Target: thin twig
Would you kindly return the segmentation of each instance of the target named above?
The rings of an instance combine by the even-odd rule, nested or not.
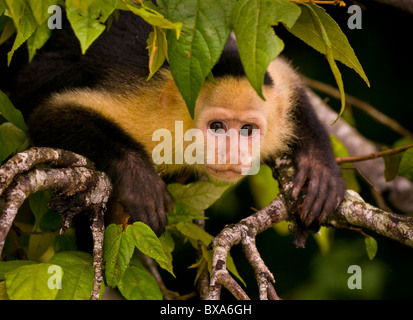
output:
[[[103,266],[103,252],[104,230],[105,230],[104,223],[104,213],[106,210],[106,204],[105,203],[94,206],[92,211],[93,213],[93,217],[91,229],[93,238],[93,262],[94,276],[93,287],[91,295],[91,300],[99,300],[100,292],[101,285],[103,281],[103,276],[102,272]]]
[[[356,162],[369,160],[390,155],[392,155],[405,151],[410,148],[413,148],[413,144],[393,149],[372,153],[365,155],[359,156],[339,157],[336,158],[336,163],[339,164],[347,162]]]

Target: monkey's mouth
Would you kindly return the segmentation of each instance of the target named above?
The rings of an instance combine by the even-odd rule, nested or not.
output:
[[[212,175],[220,179],[227,180],[233,180],[240,179],[242,176],[242,167],[238,166],[230,165],[226,165],[222,165],[206,166],[207,172]]]

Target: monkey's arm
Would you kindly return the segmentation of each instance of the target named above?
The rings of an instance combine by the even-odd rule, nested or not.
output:
[[[31,138],[36,146],[44,146],[65,149],[86,156],[95,163],[97,169],[107,173],[114,187],[114,196],[124,208],[125,212],[130,215],[133,221],[141,221],[149,225],[159,236],[163,231],[166,223],[165,208],[170,212],[172,205],[172,199],[167,191],[164,183],[157,173],[141,145],[128,137],[117,125],[92,111],[73,105],[54,106],[46,103],[36,109],[28,121]]]
[[[295,163],[297,167],[297,174],[294,180],[293,197],[297,199],[300,190],[308,180],[308,189],[303,206],[301,220],[308,226],[318,219],[319,223],[324,222],[327,216],[336,209],[343,199],[345,190],[345,185],[339,168],[335,161],[329,136],[327,132],[317,117],[303,87],[299,94],[298,104],[296,108],[297,130],[297,138],[295,149]]]
[[[296,139],[293,146],[293,156],[297,170],[297,174],[293,181],[294,186],[293,191],[293,198],[297,198],[304,185],[308,182],[308,187],[301,211],[301,219],[307,227],[314,223],[317,229],[317,222],[321,224],[325,221],[326,217],[336,209],[344,198],[345,186],[340,170],[335,161],[329,136],[326,130],[318,119],[303,87],[298,90],[298,99],[297,104],[294,110],[294,116],[296,123]]]

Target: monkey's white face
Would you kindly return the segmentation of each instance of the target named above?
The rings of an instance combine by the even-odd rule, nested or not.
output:
[[[263,135],[266,130],[266,122],[264,117],[260,113],[253,110],[243,112],[242,114],[238,114],[235,110],[221,107],[210,107],[203,110],[197,117],[197,127],[204,133],[205,167],[208,174],[212,180],[223,182],[234,183],[247,174],[254,174],[258,172],[260,160],[260,147],[263,139]]]
[[[216,85],[206,82],[200,93],[196,106],[194,123],[196,128],[201,130],[204,136],[205,152],[205,168],[211,179],[233,183],[248,174],[256,174],[259,169],[260,158],[285,152],[289,149],[287,142],[293,135],[293,126],[290,120],[289,113],[292,103],[293,97],[278,88],[286,81],[277,78],[277,73],[272,72],[271,76],[277,86],[264,86],[263,91],[266,101],[262,100],[256,93],[245,77],[225,77],[216,79]],[[253,170],[248,172],[249,167]],[[207,140],[215,142],[211,143]]]

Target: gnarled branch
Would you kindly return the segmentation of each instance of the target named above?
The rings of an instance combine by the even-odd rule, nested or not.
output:
[[[293,230],[294,242],[297,246],[304,246],[306,237],[311,232],[300,225],[295,216],[295,210],[298,204],[291,196],[292,186],[292,179],[295,174],[295,170],[292,159],[284,157],[277,160],[277,166],[274,173],[278,178],[280,189],[280,195],[268,206],[236,224],[226,226],[212,242],[210,247],[213,251],[212,268],[208,299],[215,300],[219,299],[222,286],[228,289],[237,299],[250,299],[247,295],[226,270],[226,257],[232,246],[242,243],[245,255],[253,267],[258,284],[261,299],[279,299],[273,286],[274,277],[261,258],[255,246],[255,236],[261,232],[269,228],[275,223],[285,220],[293,221],[295,225]],[[407,245],[413,247],[413,218],[386,212],[367,203],[355,192],[347,189],[344,200],[337,210],[327,220],[325,225],[340,228],[362,227]]]
[[[61,150],[35,148],[15,156],[0,169],[0,197],[3,201],[0,205],[2,214],[0,218],[0,253],[3,247],[5,239],[19,207],[30,194],[42,190],[51,189],[56,191],[57,195],[52,201],[52,207],[63,215],[62,232],[66,229],[72,216],[87,208],[93,212],[92,232],[94,240],[94,269],[95,275],[92,299],[98,299],[100,286],[103,279],[102,272],[103,215],[111,189],[111,184],[105,174],[83,167],[52,169],[34,169],[35,165],[42,162],[42,153],[46,162],[52,162],[56,165],[91,165],[85,158]],[[276,161],[277,166],[273,172],[279,182],[280,194],[269,206],[242,220],[238,223],[227,226],[221,232],[210,244],[213,253],[211,277],[206,299],[218,300],[223,286],[239,299],[249,299],[249,297],[228,272],[226,268],[227,255],[232,246],[241,243],[247,258],[253,268],[258,284],[260,299],[279,299],[273,285],[275,278],[262,259],[255,243],[256,236],[273,225],[283,220],[293,221],[295,225],[292,229],[296,246],[304,246],[306,238],[310,231],[301,226],[295,214],[298,202],[291,198],[292,180],[295,175],[295,170],[292,158],[284,157]],[[338,228],[363,227],[400,242],[413,247],[413,218],[386,212],[367,204],[355,192],[348,190],[342,205],[326,220],[326,225]]]
[[[103,217],[112,187],[106,174],[90,169],[91,163],[86,158],[67,151],[47,148],[34,148],[18,154],[9,160],[0,170],[0,256],[3,249],[6,237],[11,227],[19,208],[28,196],[39,191],[48,190],[55,190],[55,197],[51,202],[51,207],[63,216],[61,234],[66,230],[72,217],[83,210],[91,210],[93,219],[92,226],[92,232],[94,243],[93,255],[94,257],[93,264],[95,275],[91,299],[98,299],[100,287],[103,280],[102,273],[102,256],[104,223]],[[35,164],[46,163],[61,166],[72,166],[72,168],[48,169],[35,169]]]

